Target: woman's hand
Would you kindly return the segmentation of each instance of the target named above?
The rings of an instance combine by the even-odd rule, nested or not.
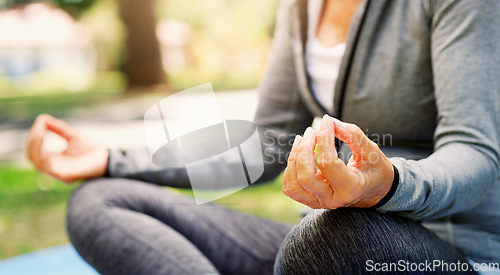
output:
[[[394,172],[392,164],[379,148],[377,144],[368,139],[359,127],[353,124],[345,123],[325,115],[322,120],[318,135],[309,127],[303,137],[297,136],[288,159],[288,163],[284,176],[283,190],[284,194],[297,201],[313,208],[335,209],[342,207],[352,207],[367,208],[375,205],[388,193],[391,188],[394,177]],[[335,137],[345,142],[354,154],[347,165],[339,158],[335,148]],[[314,151],[316,145],[317,156]]]
[[[43,114],[38,116],[31,128],[28,138],[27,151],[27,156],[33,163],[38,170],[54,177],[67,183],[78,180],[104,176],[106,171],[108,159],[108,152],[107,148],[84,136],[72,127],[64,122],[49,115]],[[43,149],[44,138],[47,131],[51,131],[65,139],[68,144],[67,149],[62,152],[51,152]]]

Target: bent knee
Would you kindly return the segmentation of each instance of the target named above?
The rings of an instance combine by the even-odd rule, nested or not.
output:
[[[386,216],[371,210],[351,208],[343,208],[335,210],[317,210],[306,216],[299,224],[294,227],[286,237],[278,253],[275,264],[275,274],[330,274],[348,270],[355,272],[364,266],[365,262],[369,259],[376,259],[379,251],[384,249],[383,245],[387,243],[385,239],[391,240],[390,233],[383,231],[392,224],[403,224],[408,221],[396,217]]]
[[[329,231],[334,230],[334,224],[329,221],[329,211],[321,210],[315,210],[302,219],[299,224],[293,227],[289,233],[285,238],[279,250],[274,266],[275,274],[322,274],[321,269],[332,264],[331,262],[335,256],[331,253],[336,249],[332,246],[337,242],[330,240],[334,235]]]
[[[344,208],[335,210],[318,210],[305,217],[286,237],[279,251],[275,265],[276,274],[301,274],[364,273],[367,264],[370,260],[374,262],[396,262],[400,260],[406,260],[417,263],[439,259],[449,262],[463,261],[465,259],[451,247],[438,238],[435,234],[427,230],[419,224],[411,220],[393,215],[383,214],[367,209]]]
[[[117,198],[122,197],[127,197],[129,193],[137,193],[137,189],[147,184],[141,182],[127,179],[117,178],[96,178],[84,182],[74,191],[69,200],[68,210],[69,212],[73,211],[80,212],[81,209],[88,209],[90,207],[102,206],[104,204],[110,205],[111,204],[118,203]]]
[[[67,231],[69,236],[72,241],[80,236],[86,235],[85,232],[91,225],[95,224],[97,219],[101,216],[104,209],[111,202],[116,190],[120,188],[121,179],[101,178],[86,181],[79,186],[72,194],[68,202],[66,219],[67,225]]]
[[[68,203],[68,214],[79,214],[84,213],[88,211],[88,207],[102,204],[105,199],[111,194],[118,184],[118,180],[103,178],[99,178],[86,181],[73,191]]]

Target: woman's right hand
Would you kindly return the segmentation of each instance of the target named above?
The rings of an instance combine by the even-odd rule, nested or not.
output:
[[[78,180],[104,176],[106,172],[109,152],[105,147],[85,136],[63,121],[46,114],[43,114],[38,116],[31,128],[28,136],[27,153],[28,157],[39,171],[47,174],[67,183],[73,182]],[[65,139],[68,144],[67,149],[62,152],[51,152],[43,148],[44,138],[47,131],[51,131]]]

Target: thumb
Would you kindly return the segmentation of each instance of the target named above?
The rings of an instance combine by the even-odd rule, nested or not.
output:
[[[378,145],[369,139],[364,133],[357,125],[343,122],[339,120],[334,118],[335,130],[335,136],[342,141],[352,150],[353,154],[353,160],[356,161],[362,160],[367,158],[370,153],[378,149]]]

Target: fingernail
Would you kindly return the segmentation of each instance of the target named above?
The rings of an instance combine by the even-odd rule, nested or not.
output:
[[[322,119],[321,121],[320,128],[324,128],[323,129],[327,127],[327,121],[329,118],[330,117],[326,114],[325,114]]]
[[[300,135],[296,135],[293,143],[291,151],[292,149],[293,151],[299,142],[301,138],[301,137]]]
[[[312,128],[310,127],[308,127],[305,132],[304,134],[304,138],[308,137],[311,133],[312,132]]]
[[[336,126],[337,124],[337,127],[341,128],[345,128],[346,126],[347,125],[343,122],[335,118],[333,118],[333,119],[335,123]]]

